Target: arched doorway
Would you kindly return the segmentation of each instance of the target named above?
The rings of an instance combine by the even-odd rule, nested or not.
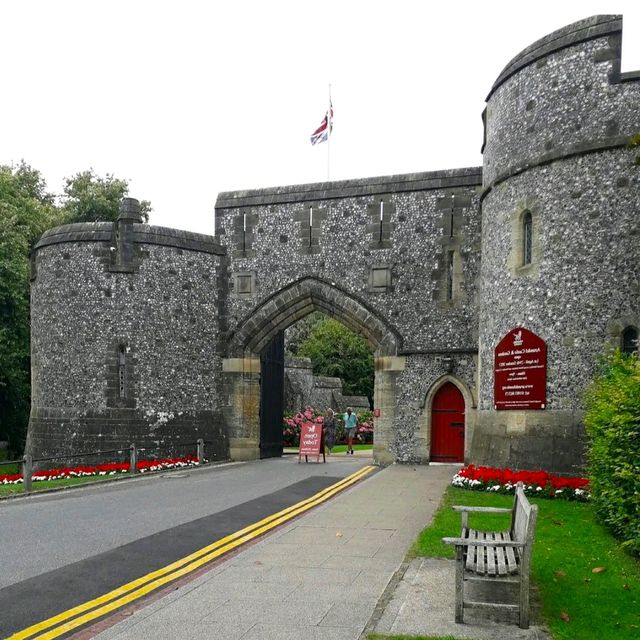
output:
[[[405,358],[397,355],[401,342],[398,333],[362,301],[351,296],[337,286],[318,278],[305,277],[290,284],[257,305],[230,331],[227,346],[227,356],[223,361],[226,394],[223,412],[230,437],[230,451],[232,459],[240,460],[279,455],[274,441],[279,435],[281,448],[282,426],[282,404],[278,411],[272,399],[282,397],[281,373],[283,366],[281,354],[271,349],[285,329],[314,311],[320,311],[365,338],[373,351],[375,364],[374,405],[379,411],[374,421],[374,459],[384,465],[396,460],[391,449],[396,406],[396,379],[399,372],[404,370]]]
[[[447,382],[438,389],[433,399],[431,413],[431,451],[430,460],[436,462],[462,462],[464,458],[465,414],[465,402],[461,391],[451,382]]]

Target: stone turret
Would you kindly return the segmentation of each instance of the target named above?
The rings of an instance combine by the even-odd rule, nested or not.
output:
[[[574,472],[584,463],[583,395],[596,370],[598,358],[609,345],[617,345],[620,330],[627,324],[639,325],[640,293],[638,286],[640,256],[637,213],[640,208],[639,176],[625,142],[640,129],[640,74],[620,74],[621,16],[596,16],[564,28],[531,45],[509,63],[491,89],[486,107],[482,205],[483,222],[480,303],[480,370],[478,420],[471,451],[473,462],[504,466],[550,468],[559,471]],[[527,327],[546,342],[548,353],[546,405],[542,410],[496,411],[494,393],[494,348],[508,331],[516,327]]]

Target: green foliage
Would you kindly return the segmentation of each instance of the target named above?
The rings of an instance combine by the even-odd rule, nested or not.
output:
[[[629,356],[616,351],[607,361],[602,372],[587,393],[585,422],[589,443],[589,469],[594,506],[600,518],[622,542],[622,546],[640,557],[640,360],[634,355]]]
[[[312,326],[308,337],[298,348],[297,355],[310,358],[313,365],[314,374],[341,378],[343,385],[343,394],[367,396],[371,400],[373,396],[374,368],[373,356],[367,343],[362,337],[354,333],[339,322],[330,318],[325,318]]]
[[[319,323],[326,319],[325,315],[317,311],[311,313],[286,329],[285,335],[285,351],[286,355],[295,357],[299,355],[298,352],[301,344],[308,340],[310,334],[313,328]]]
[[[588,503],[531,499],[539,508],[534,542],[532,575],[542,602],[544,618],[555,640],[634,640],[638,637],[640,566],[637,560],[628,555],[596,519],[593,506]],[[459,535],[461,515],[452,511],[451,506],[455,504],[500,507],[510,507],[513,501],[512,497],[490,493],[480,493],[449,487],[430,526],[422,532],[412,550],[414,556],[453,557],[454,547],[442,544],[441,537]],[[487,530],[497,530],[506,527],[510,516],[502,514],[471,514],[471,527]]]
[[[128,181],[116,178],[108,173],[104,178],[97,175],[91,169],[78,173],[70,178],[65,179],[63,211],[67,222],[71,223],[82,222],[115,221],[118,217],[120,202],[126,195],[128,191]],[[141,201],[141,211],[145,220],[148,220],[148,214],[151,209],[149,201]]]
[[[295,447],[299,446],[300,433],[303,423],[310,422],[318,424],[322,424],[326,416],[321,412],[312,407],[307,407],[302,411],[291,414],[285,414],[283,417],[283,442],[285,447]],[[372,444],[374,436],[373,417],[373,413],[367,409],[356,414],[358,424],[357,429],[357,441],[363,444],[368,445]],[[335,413],[335,443],[347,442],[346,431],[344,425],[343,414]]]
[[[103,178],[96,176],[92,170],[79,173],[66,181],[64,205],[56,206],[54,195],[47,191],[46,183],[39,172],[23,162],[16,166],[0,166],[0,440],[8,440],[10,449],[16,454],[22,452],[28,421],[30,402],[30,332],[29,319],[30,251],[42,233],[49,228],[71,222],[117,219],[120,199],[127,193],[128,183],[110,176]],[[150,210],[149,203],[143,200],[141,208],[144,215]]]
[[[39,172],[22,163],[16,167],[0,166],[0,440],[9,440],[10,450],[21,451],[30,406],[29,287],[30,264],[28,252],[42,232],[59,221],[59,211],[55,208],[52,197],[46,191],[46,185]]]
[[[635,148],[640,147],[640,133],[633,135],[630,139],[628,143],[628,147],[631,148]],[[636,165],[640,166],[640,155],[637,155],[634,161]]]

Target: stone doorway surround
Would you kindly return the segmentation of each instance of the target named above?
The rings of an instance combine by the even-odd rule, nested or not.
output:
[[[468,461],[475,420],[476,401],[473,394],[464,382],[454,375],[446,374],[438,378],[430,387],[425,397],[419,423],[418,441],[419,457],[425,462],[430,462],[431,456],[432,412],[433,400],[440,389],[447,383],[453,384],[462,394],[465,404],[464,461]]]

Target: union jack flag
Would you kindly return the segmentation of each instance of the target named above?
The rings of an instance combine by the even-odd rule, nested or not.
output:
[[[323,119],[321,124],[313,133],[310,137],[311,142],[312,146],[322,142],[328,140],[329,135],[333,128],[333,109],[331,104],[330,111],[326,113]],[[330,120],[330,123],[328,127],[328,120]]]

